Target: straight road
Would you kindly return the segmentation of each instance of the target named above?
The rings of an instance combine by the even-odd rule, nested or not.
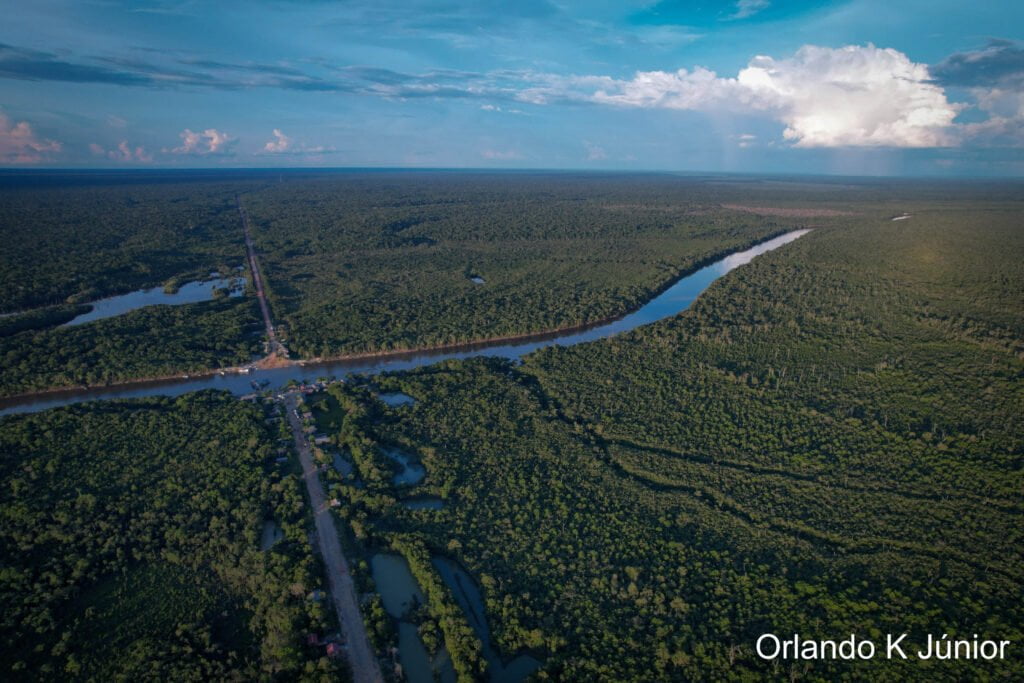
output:
[[[329,590],[341,629],[354,683],[382,683],[383,679],[379,664],[369,641],[358,605],[355,588],[346,559],[343,554],[334,522],[302,424],[296,413],[297,401],[296,395],[288,393],[284,402],[286,417],[290,425],[303,472],[303,478],[313,511],[319,546],[329,584]],[[265,295],[247,214],[238,197],[236,197],[243,227],[249,265],[264,321],[269,343],[269,358],[287,358],[288,351],[277,339]]]
[[[342,552],[333,517],[321,484],[308,440],[302,430],[302,424],[296,414],[297,400],[295,394],[288,394],[285,399],[284,404],[303,471],[303,477],[313,511],[320,549],[328,579],[330,592],[346,646],[354,683],[382,683],[383,679],[378,661],[371,646],[359,608],[355,588],[347,562]]]
[[[249,266],[264,321],[269,344],[270,355],[287,358],[288,354],[287,350],[277,339],[266,298],[253,242],[251,235],[247,213],[241,203],[240,198],[235,197],[242,222]]]

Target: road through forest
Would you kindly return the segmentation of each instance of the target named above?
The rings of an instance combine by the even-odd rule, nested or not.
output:
[[[329,583],[329,590],[339,621],[355,683],[379,683],[383,680],[377,659],[371,646],[359,608],[356,592],[347,561],[343,554],[331,510],[327,502],[308,440],[303,432],[301,420],[297,416],[297,397],[293,394],[288,394],[284,402],[287,418],[292,430],[314,516],[319,546]]]
[[[236,197],[239,213],[241,217],[248,260],[253,283],[264,320],[265,328],[268,339],[268,349],[270,357],[281,357],[286,358],[288,354],[286,349],[277,339],[265,294],[262,279],[258,265],[254,244],[251,235],[248,216],[239,198]]]
[[[358,603],[356,592],[347,561],[342,551],[337,531],[302,424],[296,413],[297,401],[295,394],[288,394],[284,401],[284,406],[302,468],[309,501],[312,507],[319,547],[329,585],[329,590],[339,622],[354,683],[381,683],[383,679],[376,656],[370,644]],[[265,296],[247,215],[239,199],[238,208],[242,220],[248,259],[254,285],[261,309],[269,342],[270,357],[287,357],[287,350],[277,339]]]

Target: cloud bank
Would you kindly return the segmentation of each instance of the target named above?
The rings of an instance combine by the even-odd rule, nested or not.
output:
[[[93,155],[104,157],[111,160],[125,163],[134,162],[149,163],[153,161],[153,156],[145,151],[144,147],[140,145],[133,148],[127,140],[123,140],[113,149],[108,150],[96,143],[90,143],[89,148]]]

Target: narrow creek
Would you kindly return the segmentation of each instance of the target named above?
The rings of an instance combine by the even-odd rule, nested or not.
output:
[[[272,369],[259,369],[250,374],[232,373],[139,382],[121,386],[61,390],[32,396],[0,399],[0,415],[38,411],[59,406],[101,399],[130,398],[158,395],[173,396],[204,389],[220,389],[243,395],[252,392],[251,382],[255,376],[275,387],[284,385],[290,380],[311,382],[321,377],[343,377],[349,374],[375,374],[385,371],[409,370],[450,359],[463,359],[478,356],[494,356],[518,359],[538,349],[553,345],[569,346],[615,335],[676,314],[686,309],[713,282],[737,267],[797,239],[807,233],[807,228],[786,233],[747,249],[733,253],[680,279],[659,295],[633,312],[614,320],[583,329],[534,335],[511,341],[484,342],[443,349],[343,360],[312,362]]]
[[[384,607],[388,614],[398,622],[398,656],[405,679],[412,683],[434,683],[436,676],[443,683],[454,683],[456,677],[449,655],[443,646],[432,657],[424,645],[416,625],[410,621],[411,613],[419,606],[425,604],[425,597],[415,580],[404,557],[390,553],[378,553],[371,558],[371,571],[377,591],[381,596]]]
[[[484,602],[479,588],[471,576],[457,563],[447,557],[435,556],[432,562],[465,614],[471,626],[481,642],[483,655],[488,664],[487,671],[491,683],[518,683],[543,665],[540,661],[528,654],[520,654],[505,663],[491,641]]]

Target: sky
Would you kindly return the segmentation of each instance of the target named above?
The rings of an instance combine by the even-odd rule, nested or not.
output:
[[[1024,165],[1024,3],[1014,0],[852,0],[839,2],[768,0],[228,0],[201,2],[190,0],[0,0],[6,5],[0,25],[0,166],[34,168],[371,167],[543,168],[867,175],[1023,176]]]

